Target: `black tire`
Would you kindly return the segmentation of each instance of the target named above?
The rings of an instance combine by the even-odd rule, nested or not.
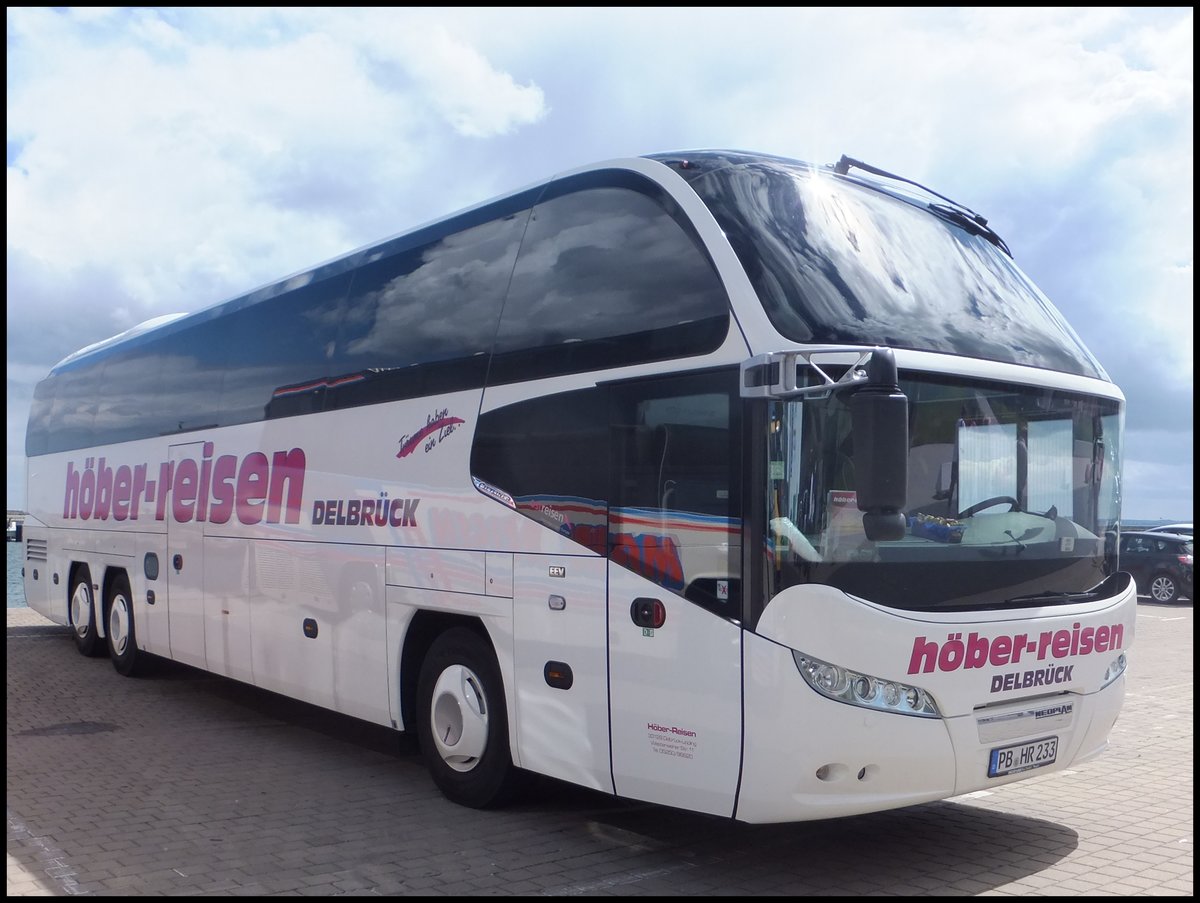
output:
[[[127,577],[122,575],[114,579],[110,587],[109,594],[106,604],[106,630],[108,651],[114,667],[117,672],[125,676],[132,676],[140,671],[145,657],[137,648],[132,595]]]
[[[510,800],[518,789],[520,777],[511,760],[504,689],[496,658],[488,642],[467,628],[452,628],[436,638],[422,664],[418,685],[417,731],[422,753],[436,785],[449,800],[468,807],[480,809],[496,807]]]
[[[104,644],[98,634],[94,594],[90,579],[90,571],[86,565],[81,565],[75,570],[69,600],[69,616],[77,649],[85,656],[94,657],[104,654],[105,649]]]
[[[1164,572],[1159,572],[1152,577],[1149,584],[1149,594],[1158,603],[1174,603],[1179,597],[1179,586],[1177,581],[1170,575]]]

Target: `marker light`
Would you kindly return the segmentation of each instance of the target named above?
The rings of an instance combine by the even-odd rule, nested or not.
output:
[[[932,696],[921,688],[860,673],[816,659],[794,649],[793,656],[801,675],[814,690],[833,700],[886,712],[929,718],[940,717],[940,712]]]

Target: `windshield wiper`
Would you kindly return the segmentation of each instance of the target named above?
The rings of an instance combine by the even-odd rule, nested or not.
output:
[[[839,161],[832,167],[835,173],[846,176],[851,168],[860,169],[882,177],[910,184],[946,202],[946,204],[930,203],[926,205],[930,211],[941,218],[960,226],[972,234],[980,236],[1002,250],[1007,255],[1012,258],[1012,254],[1006,243],[988,224],[987,219],[965,206],[915,181],[875,167],[843,154]]]
[[[1049,602],[1078,602],[1094,600],[1099,597],[1099,593],[1093,590],[1080,592],[1052,591],[1012,597],[1004,600],[1008,603]]]
[[[931,203],[927,205],[929,210],[938,216],[962,227],[972,234],[981,236],[999,248],[1011,258],[1012,254],[1005,242],[988,226],[985,218],[951,206]]]

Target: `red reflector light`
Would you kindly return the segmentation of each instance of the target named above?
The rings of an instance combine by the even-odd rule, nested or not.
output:
[[[665,607],[662,602],[658,600],[654,600],[652,611],[652,622],[651,626],[654,628],[660,628],[664,625],[666,612]]]
[[[633,622],[644,629],[655,629],[660,628],[664,625],[666,617],[665,605],[659,599],[641,597],[634,600],[631,606],[630,612]]]

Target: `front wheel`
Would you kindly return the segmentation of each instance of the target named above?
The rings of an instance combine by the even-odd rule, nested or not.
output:
[[[497,806],[511,798],[520,779],[511,759],[503,685],[495,655],[486,640],[467,628],[452,628],[437,638],[424,659],[418,684],[418,735],[422,753],[436,785],[449,800],[462,805],[479,809]]]
[[[1179,596],[1179,590],[1178,583],[1167,573],[1158,573],[1152,579],[1150,585],[1150,594],[1155,601],[1162,603],[1170,603],[1176,601]]]

